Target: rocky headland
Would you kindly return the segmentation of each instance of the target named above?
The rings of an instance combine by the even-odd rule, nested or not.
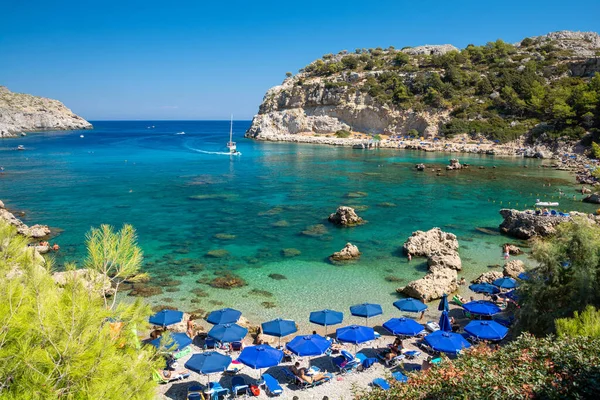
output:
[[[483,46],[470,45],[463,49],[448,45],[428,45],[420,47],[359,49],[326,55],[303,68],[295,75],[288,73],[283,83],[268,90],[245,136],[259,140],[284,141],[360,147],[373,142],[379,147],[436,151],[518,155],[526,157],[550,158],[567,153],[580,153],[589,145],[578,141],[589,136],[592,128],[600,126],[600,116],[593,112],[579,115],[574,104],[565,98],[567,105],[577,116],[564,123],[540,104],[539,111],[525,105],[538,101],[527,87],[533,85],[549,95],[578,82],[589,83],[600,69],[600,36],[594,32],[561,31],[524,39],[513,45],[498,40]],[[594,92],[595,84],[585,89]]]
[[[600,220],[600,216],[572,211],[562,216],[560,214],[556,215],[549,215],[537,214],[532,210],[527,210],[523,211],[512,209],[503,209],[499,211],[504,220],[499,227],[501,233],[517,238],[526,240],[536,237],[543,237],[551,235],[556,232],[556,227],[561,223],[572,220],[573,217],[577,217],[587,219],[595,224]]]
[[[51,232],[48,226],[44,225],[39,225],[37,224],[30,227],[25,224],[19,219],[15,215],[5,208],[4,203],[0,200],[0,219],[4,220],[9,224],[15,226],[17,229],[18,233],[29,238],[35,239],[44,238],[48,236]]]
[[[59,130],[92,129],[92,125],[81,117],[75,114],[58,100],[50,99],[26,94],[14,93],[7,89],[6,87],[0,86],[0,138],[5,137],[13,137],[25,132],[49,130]]]
[[[427,261],[429,270],[425,277],[411,282],[403,288],[399,288],[397,291],[408,296],[427,301],[438,299],[442,297],[444,293],[448,294],[456,291],[458,287],[457,272],[462,269],[462,264],[458,252],[459,244],[455,234],[444,232],[439,228],[434,228],[428,231],[417,231],[413,233],[403,245],[403,251],[412,256],[423,257],[427,257]]]

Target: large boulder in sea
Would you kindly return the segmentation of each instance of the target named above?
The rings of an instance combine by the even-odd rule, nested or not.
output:
[[[600,194],[596,193],[594,193],[585,197],[582,201],[584,202],[596,204],[600,204]]]
[[[440,267],[453,269],[459,271],[462,269],[462,263],[460,258],[458,252],[450,254],[439,254],[437,253],[430,256],[427,261],[429,268],[432,269],[432,267]]]
[[[358,216],[353,208],[346,206],[341,206],[337,208],[335,213],[330,214],[329,221],[337,225],[346,226],[353,226],[363,224],[364,220]]]
[[[459,245],[455,234],[444,232],[439,228],[434,228],[427,231],[417,231],[413,232],[412,236],[407,239],[403,246],[404,251],[414,256],[420,256],[429,257],[435,254],[454,254],[458,251]]]
[[[503,271],[503,275],[506,276],[513,278],[517,278],[521,273],[525,272],[525,266],[523,261],[519,260],[511,260],[504,265]]]
[[[439,268],[429,272],[425,277],[411,282],[406,286],[397,290],[397,291],[410,297],[416,298],[425,301],[429,301],[441,298],[445,294],[453,293],[458,287],[456,270],[448,268]]]
[[[502,272],[498,271],[488,271],[483,273],[478,277],[471,282],[475,284],[482,283],[493,283],[494,280],[501,278],[504,276]]]
[[[337,252],[333,253],[330,257],[330,261],[347,261],[359,258],[361,254],[357,246],[350,243],[347,243],[344,248]]]
[[[536,215],[535,213],[516,210],[514,209],[503,209],[499,212],[504,219],[499,227],[501,232],[508,235],[521,239],[529,239],[533,237],[540,236],[544,237],[555,233],[557,225],[571,218],[563,217]]]

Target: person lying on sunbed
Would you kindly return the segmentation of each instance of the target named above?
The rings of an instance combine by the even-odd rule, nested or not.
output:
[[[403,348],[403,344],[401,339],[400,338],[396,338],[392,345],[388,348],[384,355],[386,362],[387,363],[388,363],[396,357],[402,352]]]
[[[176,371],[162,370],[158,370],[162,378],[170,380],[171,379],[177,379],[182,376],[189,373],[190,372],[184,369],[182,370]]]
[[[303,381],[308,383],[312,383],[327,379],[327,376],[321,373],[313,375],[308,375],[307,372],[308,372],[307,368],[301,367],[299,362],[296,362],[295,365],[290,368],[293,374]]]

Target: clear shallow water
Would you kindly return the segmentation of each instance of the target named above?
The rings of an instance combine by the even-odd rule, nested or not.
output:
[[[90,227],[106,223],[118,226],[129,222],[137,228],[146,257],[145,269],[153,276],[153,284],[163,287],[163,294],[148,299],[154,304],[168,304],[191,310],[232,306],[241,309],[248,318],[257,321],[281,315],[306,322],[309,311],[327,307],[347,312],[349,305],[367,301],[381,302],[385,312],[382,320],[396,314],[391,304],[397,297],[394,289],[425,274],[424,260],[407,261],[398,250],[411,232],[438,226],[459,236],[465,276],[469,278],[488,269],[489,264],[501,264],[500,245],[508,239],[474,229],[480,227],[495,230],[501,220],[497,210],[506,206],[520,208],[538,199],[555,200],[560,187],[570,196],[574,195],[573,179],[566,173],[539,168],[540,161],[482,156],[459,155],[461,161],[486,168],[441,173],[417,172],[413,166],[420,161],[443,169],[451,155],[389,150],[362,151],[342,148],[283,143],[260,143],[241,138],[250,122],[235,122],[234,131],[242,157],[220,155],[228,138],[228,121],[137,121],[129,122],[96,122],[94,131],[52,132],[0,141],[0,163],[6,170],[0,177],[0,197],[8,207],[26,211],[25,223],[44,223],[65,230],[54,240],[62,246],[56,264],[84,259],[84,236]],[[353,228],[336,228],[325,220],[340,205],[353,205],[368,224]],[[326,258],[348,242],[356,244],[363,253],[361,260],[341,267],[330,264]],[[246,287],[229,290],[212,288],[204,283],[224,271],[233,271],[249,283]],[[597,207],[569,199],[561,199],[561,209],[592,211]],[[227,249],[227,258],[209,258],[207,251]],[[282,249],[296,248],[301,254],[291,258],[283,256]],[[320,234],[306,235],[301,232],[322,223]],[[268,275],[277,272],[288,279],[274,280]],[[201,298],[190,292],[199,288],[207,293]],[[12,150],[21,143],[29,150],[21,152]],[[385,277],[394,277],[402,282],[388,282]]]

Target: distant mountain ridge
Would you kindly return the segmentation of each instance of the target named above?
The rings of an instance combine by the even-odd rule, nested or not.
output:
[[[61,101],[26,94],[14,93],[4,86],[0,86],[0,137],[12,137],[22,132],[50,130],[93,129],[92,125],[87,121],[74,113],[60,102]]]
[[[336,54],[327,54],[302,69],[295,75],[289,73],[283,83],[268,90],[246,136],[266,140],[286,140],[292,135],[308,133],[317,136],[347,135],[347,131],[375,134],[393,134],[433,137],[465,133],[495,140],[508,141],[532,132],[536,138],[544,134],[550,138],[566,137],[577,139],[600,129],[600,74],[594,77],[600,70],[600,36],[594,32],[561,31],[524,39],[515,45],[498,40],[483,46],[470,45],[461,50],[449,44],[408,47],[398,50],[394,48],[357,49],[352,53],[344,50]]]

